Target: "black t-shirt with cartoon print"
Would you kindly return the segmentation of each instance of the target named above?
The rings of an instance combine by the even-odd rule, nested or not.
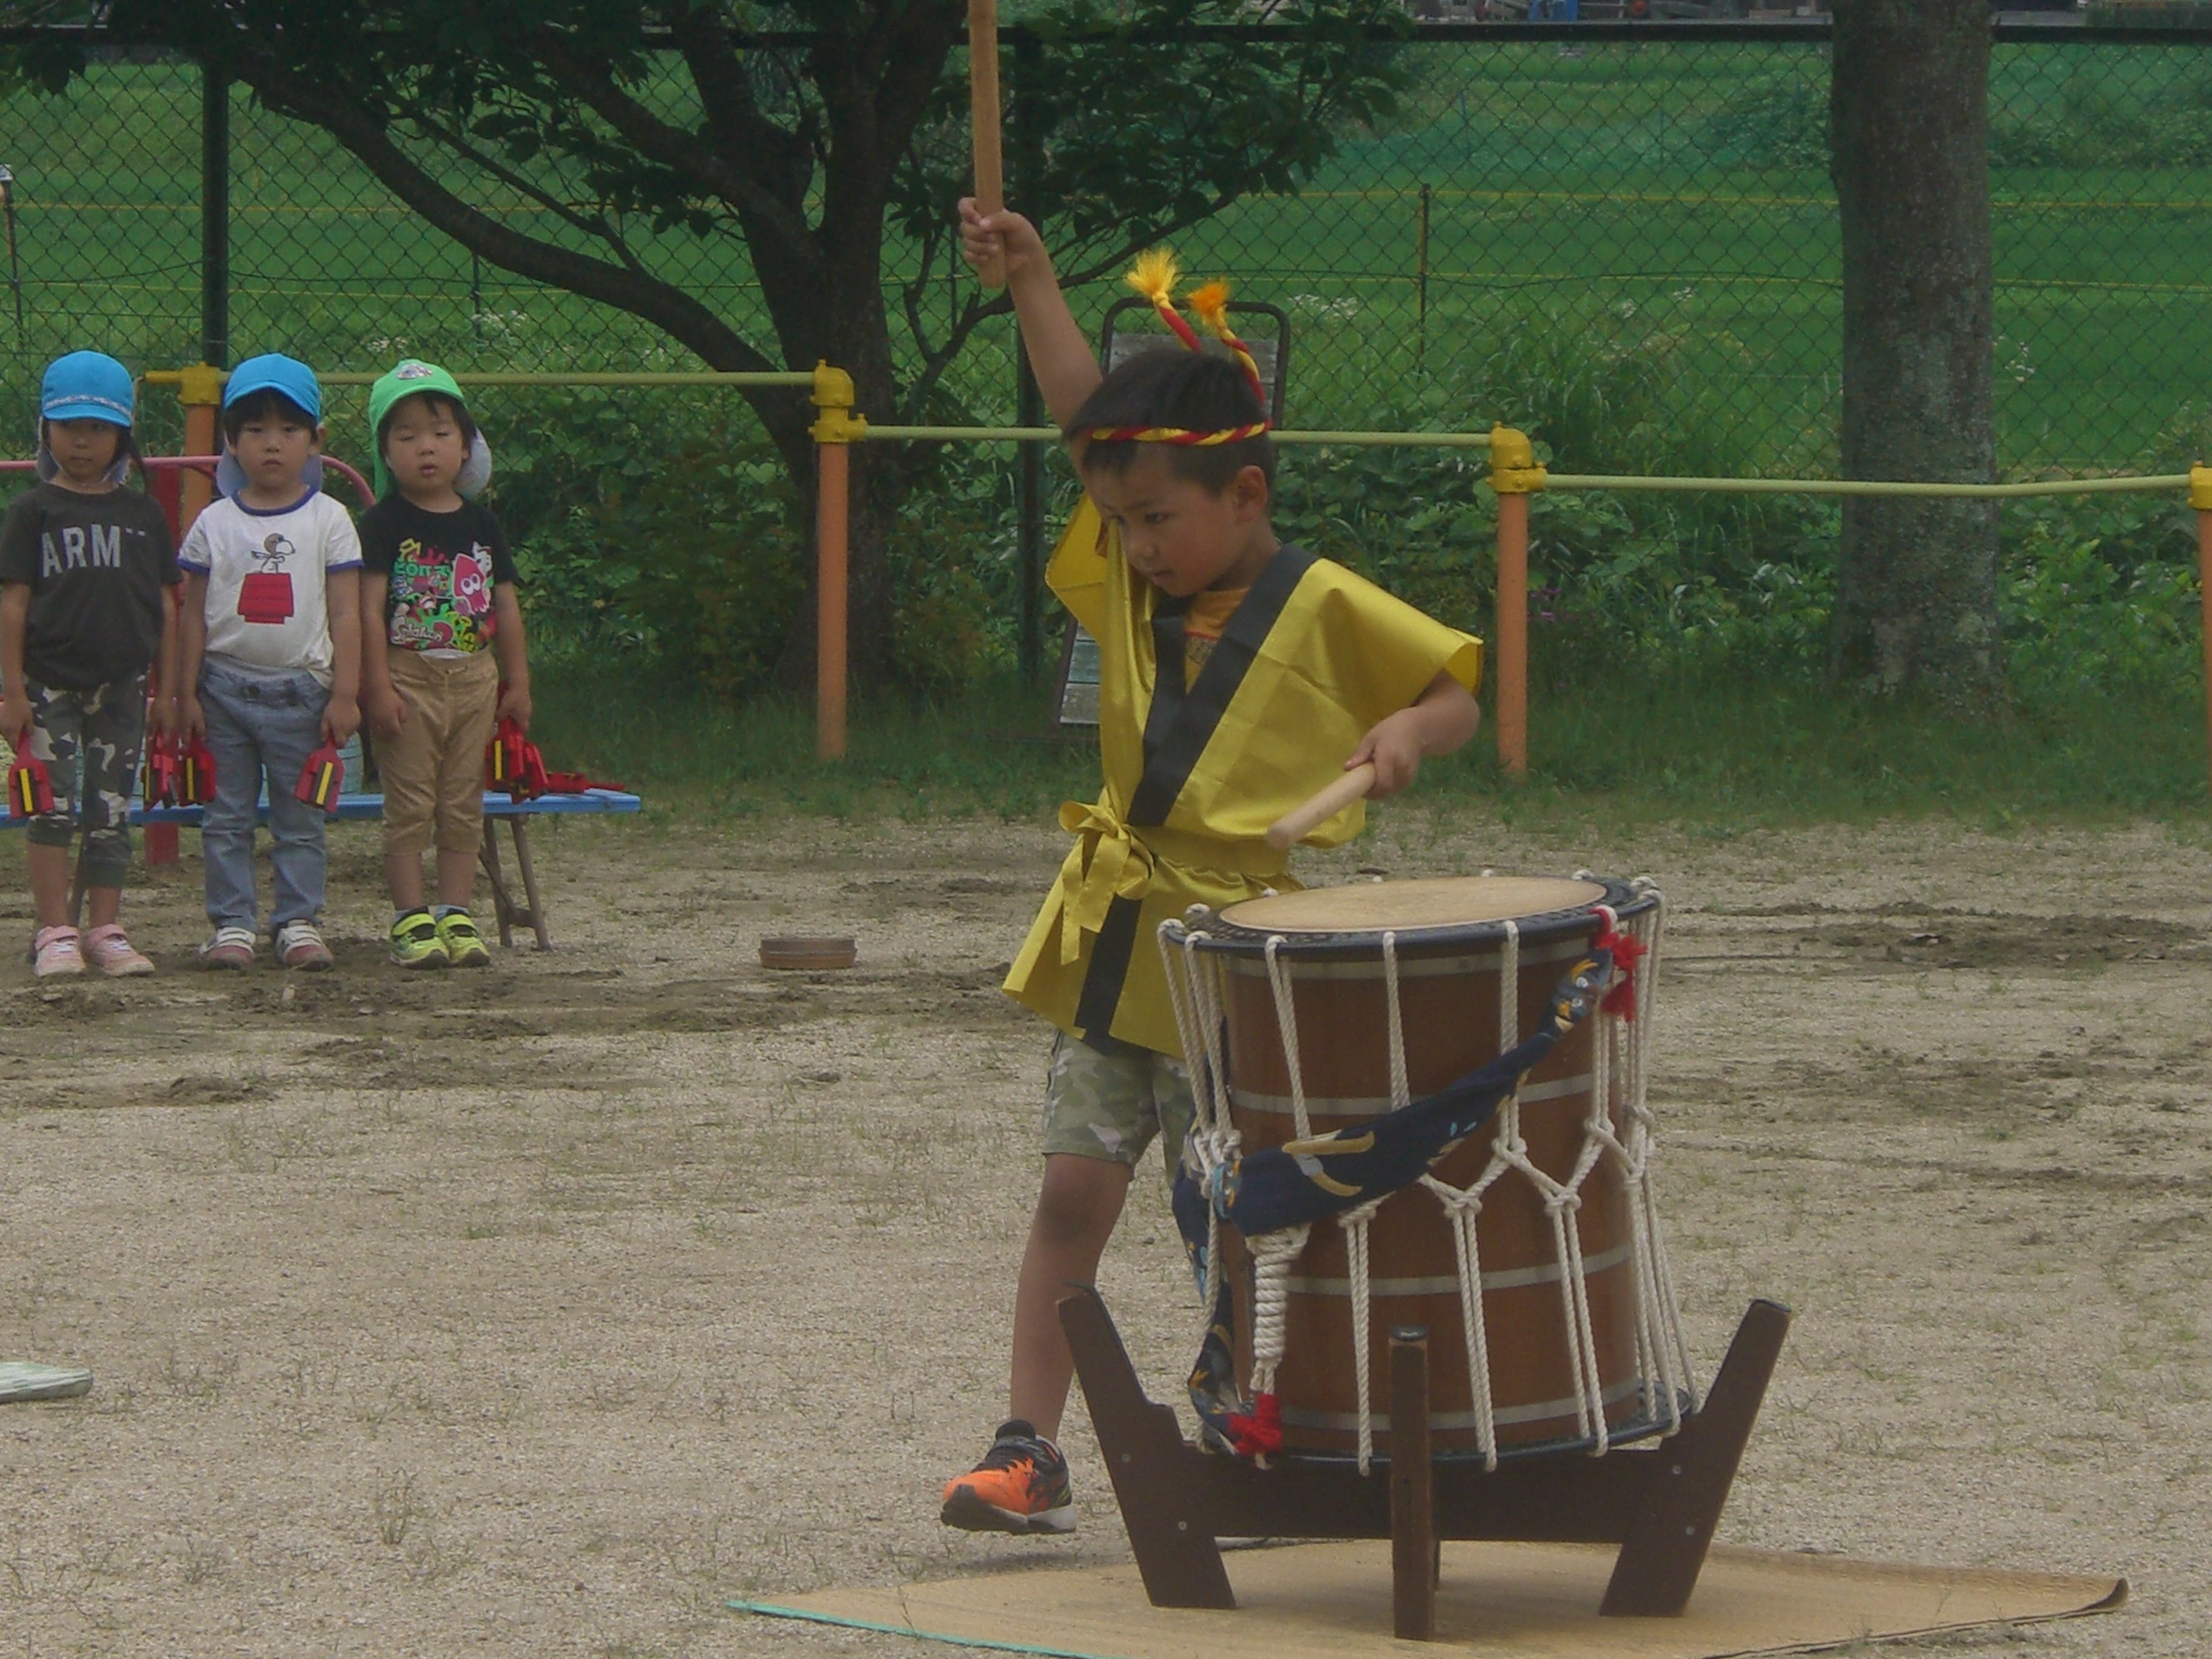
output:
[[[520,580],[502,527],[490,509],[472,501],[444,514],[424,510],[395,492],[378,501],[358,522],[365,569],[391,579],[386,607],[386,640],[390,648],[471,653],[489,647],[495,629],[492,587]]]
[[[143,673],[154,664],[164,618],[164,587],[182,581],[167,519],[157,504],[136,489],[120,488],[100,494],[86,494],[44,482],[12,501],[0,526],[0,583],[23,584],[31,589],[25,644],[25,673],[33,683],[73,690],[88,690]]]

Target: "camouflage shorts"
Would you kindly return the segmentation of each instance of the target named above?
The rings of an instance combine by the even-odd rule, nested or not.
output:
[[[131,857],[127,814],[136,787],[144,730],[146,676],[141,675],[85,691],[31,685],[34,723],[27,744],[28,753],[47,763],[53,796],[54,811],[32,817],[26,833],[34,844],[67,848],[82,829],[86,881],[89,886],[121,887]]]
[[[1108,1053],[1059,1032],[1051,1052],[1042,1131],[1043,1151],[1113,1161],[1134,1167],[1156,1134],[1164,1136],[1168,1172],[1171,1179],[1196,1111],[1187,1074],[1182,1063],[1152,1051],[1125,1045]]]

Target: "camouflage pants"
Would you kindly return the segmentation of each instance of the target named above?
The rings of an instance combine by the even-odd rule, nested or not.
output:
[[[27,836],[34,844],[67,848],[77,830],[82,830],[85,884],[94,887],[124,886],[131,854],[127,813],[136,788],[144,732],[147,677],[143,674],[86,691],[30,685],[34,721],[27,745],[30,755],[47,763],[55,810],[30,818]]]
[[[1104,1051],[1058,1031],[1055,1035],[1048,1067],[1042,1150],[1048,1154],[1066,1153],[1135,1166],[1155,1136],[1163,1139],[1166,1176],[1172,1185],[1197,1110],[1185,1065],[1166,1055],[1123,1043]]]

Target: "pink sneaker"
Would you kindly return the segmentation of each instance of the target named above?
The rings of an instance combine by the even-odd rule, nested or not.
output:
[[[85,957],[102,974],[113,977],[145,975],[155,973],[155,964],[131,945],[120,924],[110,924],[91,929],[83,935],[82,948]]]
[[[33,946],[33,972],[38,979],[82,975],[85,964],[77,929],[65,926],[39,929],[35,934]]]

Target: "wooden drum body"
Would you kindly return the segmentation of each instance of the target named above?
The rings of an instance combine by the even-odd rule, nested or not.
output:
[[[1671,1427],[1680,1411],[1669,1365],[1655,1364],[1654,1298],[1669,1295],[1643,1206],[1649,1191],[1620,1149],[1642,1141],[1621,1106],[1625,1066],[1607,1063],[1613,1018],[1598,1015],[1577,1026],[1526,1079],[1516,1100],[1431,1166],[1431,1176],[1449,1188],[1477,1190],[1471,1258],[1480,1277],[1480,1328],[1470,1343],[1451,1200],[1421,1183],[1387,1197],[1366,1223],[1367,1353],[1386,1353],[1392,1327],[1423,1325],[1431,1332],[1431,1437],[1439,1451],[1486,1455],[1626,1438]],[[1614,920],[1625,933],[1656,933],[1658,894],[1613,881],[1487,877],[1354,885],[1266,898],[1230,907],[1192,939],[1218,998],[1229,1117],[1244,1152],[1297,1140],[1297,1096],[1313,1136],[1350,1128],[1474,1072],[1533,1032],[1553,990]],[[1319,1222],[1290,1269],[1281,1358],[1274,1378],[1285,1450],[1325,1454],[1361,1451],[1358,1409],[1364,1362],[1353,1340],[1358,1259],[1349,1229]],[[1249,1382],[1254,1364],[1251,1253],[1225,1227],[1221,1263],[1236,1295],[1237,1377]],[[1487,1365],[1487,1391],[1474,1386],[1470,1355]],[[1370,1431],[1388,1431],[1381,1401],[1371,1400]],[[1401,1033],[1402,1078],[1395,1079],[1393,1030]]]

